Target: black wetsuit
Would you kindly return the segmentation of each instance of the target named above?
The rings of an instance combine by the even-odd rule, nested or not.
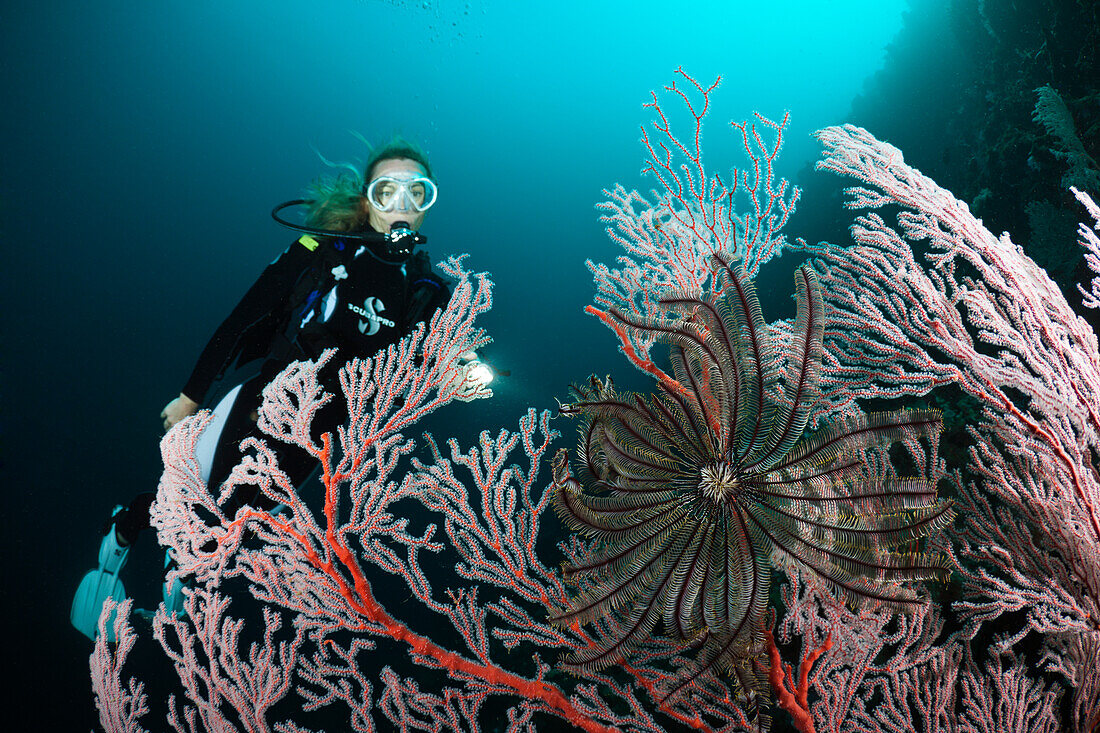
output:
[[[340,351],[320,373],[330,392],[338,392],[335,374],[341,364],[356,356],[370,356],[408,334],[416,323],[427,319],[450,299],[449,287],[432,270],[426,253],[419,252],[400,265],[382,262],[359,240],[307,236],[300,238],[267,267],[214,334],[200,356],[182,393],[204,407],[213,408],[229,389],[244,382],[220,434],[210,472],[209,487],[218,487],[240,459],[239,442],[250,435],[262,436],[254,419],[263,387],[292,360],[317,357],[325,348],[336,347]],[[316,469],[316,461],[302,449],[270,439],[266,440],[279,456],[279,466],[299,486]],[[120,535],[131,541],[148,523],[148,508],[153,496],[145,493],[114,519]],[[346,404],[334,399],[317,414],[312,428],[316,437],[346,420]],[[239,491],[224,508],[229,517],[243,504],[265,505],[264,497]]]

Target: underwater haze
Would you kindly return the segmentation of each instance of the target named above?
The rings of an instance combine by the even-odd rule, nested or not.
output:
[[[4,56],[0,225],[5,261],[0,433],[5,515],[7,666],[17,675],[0,720],[21,721],[10,730],[87,730],[98,725],[86,662],[93,645],[68,623],[72,592],[92,566],[111,508],[155,487],[160,471],[161,408],[179,393],[205,343],[259,273],[297,237],[270,219],[272,206],[300,196],[308,182],[335,171],[324,161],[361,163],[370,152],[360,139],[382,144],[396,132],[424,146],[438,180],[439,198],[422,227],[432,259],[468,252],[467,267],[493,275],[494,307],[479,323],[495,339],[484,355],[501,371],[492,400],[449,406],[433,417],[432,429],[471,443],[479,430],[511,426],[526,407],[553,408],[574,381],[610,373],[625,387],[644,388],[649,380],[628,365],[609,329],[583,311],[595,291],[584,261],[612,262],[621,252],[608,237],[595,206],[615,183],[646,192],[660,184],[644,175],[640,128],[653,118],[645,105],[683,70],[706,86],[721,76],[705,131],[706,158],[720,171],[743,163],[742,145],[727,121],[792,115],[777,172],[799,184],[819,152],[812,131],[852,120],[854,103],[867,119],[892,115],[867,95],[906,19],[947,18],[944,1],[902,0],[831,2],[482,2],[350,0],[154,3],[106,1],[94,3],[8,3],[0,17]],[[150,539],[124,575],[146,605],[156,602],[159,557]],[[790,263],[761,293],[767,319],[792,315]],[[928,56],[892,73],[917,78],[921,65],[958,55],[966,42],[942,26]],[[787,233],[812,241],[837,236],[803,217]],[[939,150],[905,149],[930,176],[944,160]],[[914,109],[947,104],[924,88]],[[144,724],[162,730],[161,698]],[[669,103],[681,132],[689,118]],[[904,112],[913,129],[924,124]]]

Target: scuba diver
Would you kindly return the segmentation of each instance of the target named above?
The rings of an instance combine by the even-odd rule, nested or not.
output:
[[[165,430],[204,407],[213,408],[215,417],[197,449],[208,487],[217,488],[240,460],[238,444],[251,435],[262,437],[256,423],[263,387],[292,361],[317,358],[326,347],[340,348],[340,360],[330,360],[320,373],[327,383],[334,383],[340,365],[353,357],[367,357],[398,341],[450,300],[450,289],[433,271],[426,252],[413,250],[427,240],[418,231],[438,192],[427,158],[416,145],[397,137],[388,144],[373,151],[362,174],[354,170],[310,186],[311,198],[285,202],[271,213],[278,222],[304,234],[267,267],[212,336],[179,395],[160,412]],[[149,510],[156,494],[149,492],[140,495],[126,508],[117,505],[100,546],[98,567],[85,575],[74,598],[71,614],[72,625],[94,641],[102,604],[109,596],[120,601],[126,596],[119,574],[140,531],[150,526]],[[281,468],[298,487],[318,468],[316,461],[299,447],[272,441]],[[333,399],[317,414],[312,428],[316,435],[332,430],[347,419],[345,403]],[[254,487],[240,488],[224,507],[229,517],[245,504],[271,511],[275,506]],[[472,351],[462,357],[468,380],[488,381],[490,374]],[[294,224],[278,216],[280,211],[291,206],[306,206],[306,225]],[[169,611],[182,609],[181,587],[163,587],[163,598]]]

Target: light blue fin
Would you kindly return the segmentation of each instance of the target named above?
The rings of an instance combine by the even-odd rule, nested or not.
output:
[[[118,544],[113,523],[101,543],[99,551],[99,566],[85,575],[79,585],[73,600],[70,616],[73,626],[90,639],[95,640],[99,617],[106,598],[112,598],[118,603],[126,598],[123,582],[119,577],[119,573],[125,564],[129,553],[129,546],[124,547]],[[107,621],[108,641],[115,641],[112,626],[114,615]],[[119,506],[115,508],[114,515],[123,508]]]
[[[179,618],[185,617],[184,604],[183,584],[179,578],[175,578],[170,586],[167,581],[162,585],[162,599],[168,614]],[[165,571],[167,572],[172,566],[172,559],[167,551],[165,554]]]

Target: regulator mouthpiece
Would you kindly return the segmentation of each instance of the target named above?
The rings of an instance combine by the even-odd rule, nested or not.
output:
[[[392,224],[390,232],[386,235],[383,247],[385,256],[390,259],[403,260],[411,256],[413,249],[426,241],[424,237],[410,227],[408,223],[403,221],[397,221]]]

